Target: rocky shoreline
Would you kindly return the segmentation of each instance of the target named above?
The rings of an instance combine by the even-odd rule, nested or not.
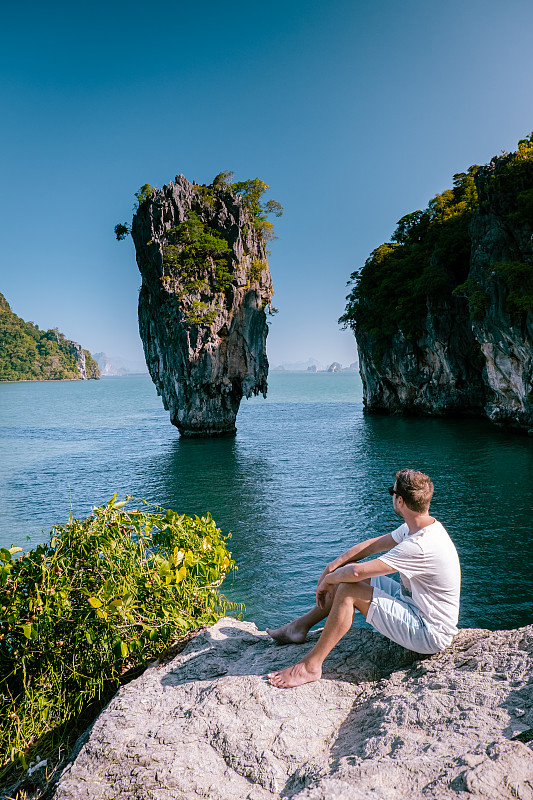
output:
[[[157,663],[121,690],[77,744],[68,767],[63,772],[55,789],[54,800],[135,800],[192,800],[199,797],[214,800],[277,800],[282,797],[303,800],[434,800],[485,798],[492,800],[533,800],[533,677],[532,672],[533,626],[511,631],[461,630],[450,648],[435,656],[421,658],[367,629],[352,629],[327,660],[323,680],[284,692],[267,684],[265,673],[296,661],[308,645],[278,646],[251,623],[225,618],[190,641],[185,650],[166,663]]]

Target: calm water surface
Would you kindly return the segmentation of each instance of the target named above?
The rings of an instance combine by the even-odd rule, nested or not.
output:
[[[391,531],[398,523],[387,491],[396,470],[407,465],[428,472],[437,486],[431,512],[442,521],[457,545],[464,573],[460,626],[509,628],[533,622],[532,581],[533,440],[503,432],[483,421],[372,417],[363,415],[360,379],[354,374],[272,373],[269,379],[269,397],[243,401],[237,421],[238,433],[235,439],[186,440],[172,427],[148,376],[104,378],[96,382],[53,382],[0,384],[0,546],[20,545],[27,549],[46,539],[53,524],[66,522],[72,505],[74,516],[87,516],[91,506],[105,503],[114,493],[129,494],[192,515],[210,511],[223,531],[233,533],[229,546],[240,568],[233,582],[224,584],[225,594],[247,605],[246,617],[262,628],[282,622],[312,604],[316,579],[327,561],[359,540]],[[356,625],[365,624],[356,614]]]

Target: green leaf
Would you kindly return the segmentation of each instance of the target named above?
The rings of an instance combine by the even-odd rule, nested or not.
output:
[[[125,658],[128,656],[129,652],[127,645],[124,641],[118,640],[114,645],[113,649],[116,656],[120,658]]]
[[[168,576],[171,572],[171,568],[169,562],[165,560],[163,561],[162,561],[159,567],[159,575],[162,577]]]
[[[31,639],[32,631],[32,625],[33,624],[29,623],[21,626],[24,635],[28,640]]]
[[[88,600],[89,603],[93,608],[97,609],[102,607],[102,603],[98,598],[94,597],[90,597]]]

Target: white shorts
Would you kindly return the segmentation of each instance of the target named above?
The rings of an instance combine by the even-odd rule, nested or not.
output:
[[[417,608],[409,597],[403,594],[399,582],[386,576],[371,577],[371,584],[373,588],[373,596],[367,616],[367,621],[376,631],[409,650],[423,654],[434,654],[444,649],[435,640]]]

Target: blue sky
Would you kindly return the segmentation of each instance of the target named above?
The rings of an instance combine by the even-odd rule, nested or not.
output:
[[[270,196],[284,205],[270,259],[279,314],[272,319],[268,345],[270,364],[314,358],[348,364],[356,358],[354,336],[338,329],[350,272],[362,264],[372,249],[390,237],[400,216],[426,205],[431,196],[451,186],[453,174],[509,149],[533,129],[533,4],[528,0],[448,0],[444,4],[426,0],[251,2],[95,2],[90,5],[30,2],[4,9],[0,37],[3,185],[0,196],[2,291],[17,314],[46,328],[56,327],[92,351],[142,360],[136,313],[139,278],[131,239],[117,244],[112,233],[116,222],[130,220],[135,191],[146,182],[160,187],[179,173],[206,184],[221,170],[235,170],[236,179],[261,178],[271,186]]]

